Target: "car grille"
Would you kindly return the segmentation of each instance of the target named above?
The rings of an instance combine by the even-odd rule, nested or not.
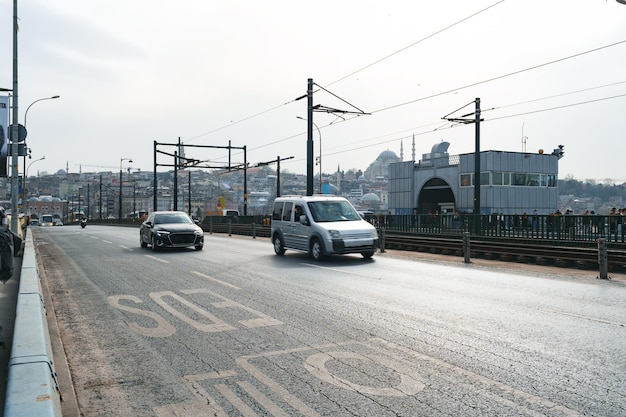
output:
[[[170,240],[174,245],[187,244],[193,244],[195,241],[195,234],[193,233],[179,233],[177,234],[170,234]]]
[[[371,233],[367,231],[363,232],[360,232],[342,233],[342,238],[345,240],[353,240],[368,239],[372,239]]]

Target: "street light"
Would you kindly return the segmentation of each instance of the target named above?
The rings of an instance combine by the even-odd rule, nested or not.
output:
[[[24,153],[23,157],[24,175],[22,187],[22,195],[24,207],[24,213],[28,216],[26,199],[26,195],[25,191],[26,187],[26,156],[31,157],[28,151],[29,149],[24,142]],[[33,105],[41,101],[48,100],[56,99],[61,97],[58,95],[49,97],[41,98],[34,101],[28,106],[24,114],[24,127],[27,128],[27,116],[30,109]],[[45,159],[44,157],[38,160]]]
[[[26,181],[28,173],[30,166],[36,162],[40,161],[45,159],[45,154],[44,156],[29,163],[27,167],[25,167],[24,177],[24,181],[22,193],[24,202],[24,212],[25,214],[29,219],[28,204],[27,190],[26,185],[27,185]]]
[[[316,128],[318,132],[319,140],[319,156],[317,159],[317,164],[319,164],[319,193],[322,194],[322,140],[321,133],[319,128],[315,122],[311,122]],[[298,119],[306,121],[306,119],[299,116],[297,116]]]
[[[55,96],[43,98],[38,99],[31,103],[27,108],[25,112],[24,119],[24,124],[25,128],[27,126],[26,121],[27,123],[27,116],[28,112],[32,106],[36,103],[44,100],[48,100],[60,98],[60,96],[59,95],[55,95]]]
[[[121,224],[122,218],[122,177],[123,173],[122,168],[123,161],[127,161],[131,164],[133,162],[131,158],[120,158],[120,162],[119,181],[119,203],[118,220]]]

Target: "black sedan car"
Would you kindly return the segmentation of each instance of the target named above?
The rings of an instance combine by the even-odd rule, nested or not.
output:
[[[173,247],[189,247],[193,246],[196,250],[202,250],[204,241],[204,232],[185,212],[179,211],[157,211],[150,213],[140,228],[140,244],[143,249],[150,244],[154,251],[164,248]]]

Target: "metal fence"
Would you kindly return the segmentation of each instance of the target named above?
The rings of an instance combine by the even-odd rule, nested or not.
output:
[[[469,232],[472,237],[484,236],[488,237],[563,240],[594,243],[601,238],[614,243],[626,243],[624,216],[584,215],[499,215],[443,214],[437,215],[427,214],[417,215],[369,215],[365,218],[380,229],[391,231],[426,234],[460,235],[465,232]]]

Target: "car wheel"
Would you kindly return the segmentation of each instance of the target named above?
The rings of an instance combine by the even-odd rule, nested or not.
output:
[[[312,258],[317,261],[323,260],[325,257],[324,250],[322,245],[319,239],[318,240],[317,238],[312,241],[310,249],[310,253]]]
[[[152,236],[151,239],[151,246],[153,251],[158,251],[159,249],[156,243],[156,240],[154,236]]]
[[[143,234],[140,233],[140,246],[143,248],[145,248],[149,245],[144,241]]]
[[[363,252],[360,254],[364,257],[362,258],[368,259],[372,258],[375,252],[373,251],[369,251],[367,252]]]
[[[194,247],[196,251],[201,251],[203,249],[203,245],[197,245]]]
[[[284,255],[285,251],[284,244],[282,237],[278,235],[274,237],[273,244],[276,255]]]

